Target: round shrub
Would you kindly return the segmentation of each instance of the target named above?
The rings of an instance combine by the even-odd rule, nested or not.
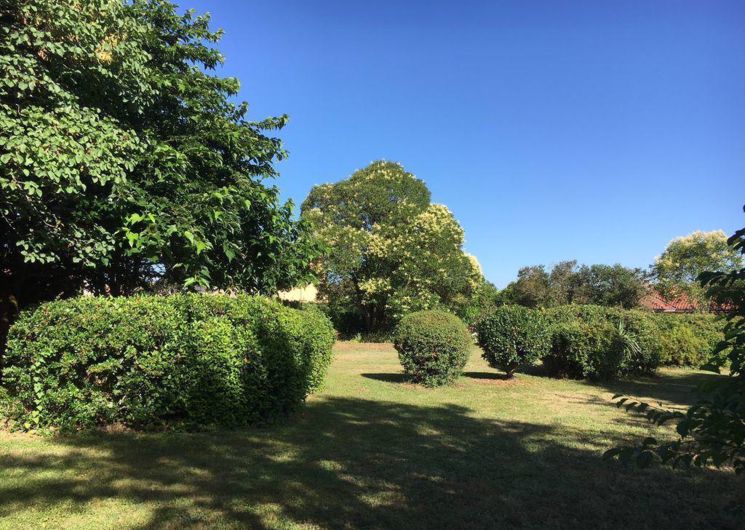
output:
[[[499,307],[476,323],[476,330],[479,344],[483,350],[483,356],[490,366],[504,371],[511,378],[519,368],[530,365],[543,356],[548,349],[548,338],[545,321],[540,312],[522,306],[509,305]]]
[[[549,321],[550,349],[543,358],[544,365],[550,374],[558,377],[610,379],[623,375],[652,373],[659,366],[661,349],[658,336],[659,332],[654,322],[646,313],[591,305],[570,305],[551,309],[545,313]]]
[[[291,309],[266,298],[248,296],[198,295],[121,297],[117,298],[86,297],[48,303],[22,314],[10,330],[2,383],[10,395],[20,406],[15,419],[27,427],[57,427],[68,430],[118,423],[134,427],[153,427],[167,423],[193,427],[212,425],[234,426],[267,421],[297,409],[307,395],[319,386],[330,362],[334,333],[329,321],[320,312]]]
[[[394,333],[394,344],[405,372],[415,382],[434,387],[450,383],[460,375],[468,359],[472,341],[466,325],[456,316],[442,311],[429,310],[411,313],[402,318]]]

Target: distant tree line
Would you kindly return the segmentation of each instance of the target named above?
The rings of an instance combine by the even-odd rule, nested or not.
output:
[[[611,265],[578,265],[576,259],[559,262],[549,270],[542,265],[524,267],[519,270],[517,279],[499,293],[501,302],[533,307],[553,307],[569,304],[589,304],[627,308],[637,307],[644,296],[652,290],[669,299],[682,299],[702,311],[708,311],[712,305],[728,306],[732,304],[733,286],[709,285],[704,287],[698,280],[701,274],[706,271],[732,272],[742,266],[742,257],[727,244],[727,238],[723,231],[702,232],[698,231],[689,235],[674,239],[648,270],[626,267],[619,264]]]
[[[578,266],[576,260],[558,262],[549,272],[544,265],[524,267],[519,270],[517,280],[509,284],[501,293],[501,300],[506,303],[511,303],[531,307],[553,307],[569,304],[589,304],[630,308],[636,307],[647,289],[645,273],[640,269],[631,269],[618,264],[614,265],[604,265],[600,264]]]

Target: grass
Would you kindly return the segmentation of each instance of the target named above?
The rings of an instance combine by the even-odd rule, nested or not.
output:
[[[401,375],[395,353],[389,345],[339,343],[325,390],[310,399],[301,413],[280,424],[266,428],[214,433],[97,433],[64,437],[45,437],[16,433],[0,433],[0,528],[182,528],[186,527],[299,528],[486,528],[512,527],[663,528],[744,528],[745,520],[728,506],[745,500],[742,480],[725,471],[635,470],[601,460],[602,452],[614,444],[652,432],[645,422],[610,405],[611,394],[623,391],[679,407],[694,399],[693,387],[711,375],[696,371],[664,370],[661,377],[603,386],[523,374],[508,382],[486,366],[475,350],[465,375],[452,388],[428,389],[408,384]]]

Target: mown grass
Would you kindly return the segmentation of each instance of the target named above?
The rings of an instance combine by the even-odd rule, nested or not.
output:
[[[278,425],[259,429],[213,433],[101,433],[61,437],[45,437],[15,433],[0,433],[0,527],[5,528],[183,528],[187,527],[298,528],[479,528],[522,527],[549,528],[744,528],[745,519],[729,507],[745,500],[742,479],[722,471],[635,470],[601,460],[602,452],[613,444],[650,433],[647,423],[614,407],[609,400],[614,392],[627,392],[680,407],[694,399],[693,387],[711,375],[693,371],[665,370],[660,377],[605,386],[522,374],[507,382],[483,363],[475,349],[465,375],[452,388],[428,389],[405,383],[392,347],[384,345],[340,343],[324,391],[311,398],[301,413]]]

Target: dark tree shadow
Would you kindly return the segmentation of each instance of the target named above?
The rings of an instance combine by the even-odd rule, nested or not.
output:
[[[475,419],[471,410],[459,406],[425,407],[359,399],[321,398],[310,402],[303,412],[282,425],[242,431],[194,434],[90,434],[57,439],[70,450],[33,455],[0,455],[0,518],[27,509],[79,510],[98,501],[114,497],[151,508],[152,517],[141,528],[235,527],[254,528],[300,525],[327,528],[572,528],[735,527],[743,522],[722,509],[739,482],[731,475],[708,471],[683,473],[662,469],[639,471],[603,462],[599,454],[613,441],[592,431],[578,431],[559,426]],[[265,517],[271,506],[273,517]]]
[[[499,372],[493,371],[495,372],[464,372],[462,375],[467,378],[483,380],[508,380],[513,379],[508,377],[505,373]]]
[[[723,380],[727,376],[706,372],[691,372],[668,373],[664,377],[656,376],[625,378],[614,381],[595,381],[591,383],[613,393],[642,398],[655,402],[669,402],[686,407],[692,405],[701,395],[701,385]]]
[[[400,373],[394,373],[387,372],[383,373],[362,373],[361,376],[365,378],[380,381],[391,383],[403,383],[410,382],[410,378],[406,374]]]

